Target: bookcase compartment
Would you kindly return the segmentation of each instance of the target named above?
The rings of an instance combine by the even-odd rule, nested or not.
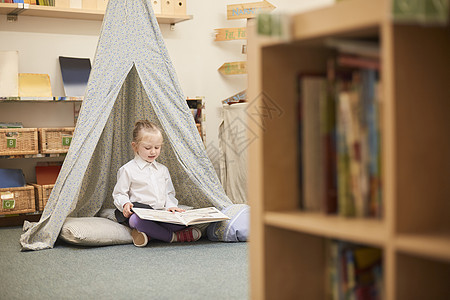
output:
[[[260,130],[259,134],[262,139],[264,178],[264,200],[267,210],[272,211],[299,209],[299,180],[298,171],[299,167],[298,156],[298,93],[296,80],[301,73],[324,73],[326,69],[326,59],[332,52],[327,49],[312,47],[298,47],[270,46],[262,50],[262,83],[264,87],[258,99],[259,110],[263,112],[260,116],[259,125]],[[275,142],[280,147],[273,147]],[[265,115],[264,112],[272,112]]]
[[[448,87],[450,80],[450,38],[448,27],[431,27],[396,25],[393,29],[394,42],[393,47],[393,61],[396,67],[393,72],[394,80],[394,92],[395,110],[397,115],[395,131],[396,137],[396,152],[398,179],[396,216],[398,232],[410,234],[446,234],[450,241],[450,186],[448,182],[450,175],[450,140],[447,135],[450,130],[450,91]]]
[[[450,294],[450,188],[448,182],[450,175],[450,100],[450,43],[449,26],[432,26],[396,24],[391,15],[391,1],[345,0],[326,7],[292,16],[291,40],[278,40],[256,35],[257,24],[248,28],[249,114],[259,115],[259,126],[249,125],[252,131],[257,132],[258,139],[251,147],[249,165],[249,203],[253,207],[251,219],[252,239],[250,246],[252,299],[329,299],[330,294],[326,290],[326,241],[333,240],[367,245],[382,250],[383,260],[381,299],[447,299]],[[349,37],[379,42],[380,52],[379,116],[381,155],[381,187],[382,201],[380,218],[345,218],[314,211],[302,211],[298,202],[302,194],[299,154],[298,88],[299,74],[327,72],[327,59],[339,54],[326,46],[326,39]],[[315,279],[303,278],[308,274]],[[278,109],[282,114],[273,115]]]
[[[450,286],[448,280],[450,277],[450,262],[443,262],[401,253],[397,255],[397,264],[396,283],[397,281],[396,295],[395,299],[401,300],[440,299],[448,299],[450,292]]]
[[[315,236],[304,234],[300,234],[294,231],[288,231],[273,227],[267,226],[265,229],[265,257],[277,257],[276,261],[272,259],[267,259],[265,263],[266,285],[266,299],[325,299],[325,273],[326,269],[325,260],[325,246],[324,239]]]

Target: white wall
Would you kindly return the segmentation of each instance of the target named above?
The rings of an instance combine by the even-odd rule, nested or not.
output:
[[[246,60],[246,55],[241,53],[241,48],[245,41],[214,42],[214,29],[228,27],[240,27],[246,25],[246,20],[226,20],[226,13],[227,4],[245,3],[255,1],[229,0],[187,0],[187,13],[193,16],[193,20],[183,22],[175,25],[175,30],[171,31],[169,25],[160,25],[170,55],[176,70],[180,82],[186,96],[205,96],[207,118],[206,122],[207,140],[207,145],[213,148],[218,146],[218,127],[220,123],[221,101],[246,88],[246,75],[223,76],[216,70],[225,62]],[[46,73],[50,75],[54,97],[64,95],[62,80],[57,56],[89,57],[93,60],[101,27],[101,21],[87,21],[19,16],[18,22],[8,23],[5,15],[0,15],[0,50],[19,50],[19,72],[26,73]],[[276,12],[290,13],[307,10],[334,2],[333,0],[269,0],[277,7]],[[36,117],[36,110],[30,110],[30,117]]]

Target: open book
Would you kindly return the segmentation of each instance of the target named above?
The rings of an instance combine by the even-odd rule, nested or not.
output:
[[[134,208],[133,206],[132,210],[140,217],[138,218],[161,222],[177,224],[186,225],[186,226],[191,225],[205,223],[221,221],[231,219],[214,207],[210,207],[197,209],[188,210],[184,212],[173,212],[162,210],[157,210],[141,208]]]

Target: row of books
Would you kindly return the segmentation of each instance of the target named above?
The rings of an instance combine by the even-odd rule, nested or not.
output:
[[[187,99],[187,103],[190,110],[196,123],[201,123],[202,121],[202,109],[203,107],[202,100],[191,99]]]
[[[327,275],[328,280],[327,289],[327,299],[339,300],[344,299],[367,300],[375,300],[382,299],[383,291],[382,251],[380,249],[333,240],[327,242]]]
[[[21,3],[35,5],[56,6],[55,5],[55,0],[0,0],[0,3]]]
[[[339,50],[337,56],[330,58],[326,74],[300,74],[299,79],[299,145],[301,208],[307,211],[321,211],[348,217],[382,217],[382,190],[380,140],[380,96],[378,92],[380,83],[379,74],[380,62],[376,51],[370,54],[364,51],[346,51]]]

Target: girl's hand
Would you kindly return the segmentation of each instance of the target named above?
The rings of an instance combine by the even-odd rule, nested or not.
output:
[[[186,210],[176,207],[170,207],[172,208],[169,208],[166,210],[174,213],[175,212],[183,212]]]
[[[123,207],[123,215],[127,218],[128,218],[134,213],[131,210],[133,206],[134,205],[130,202],[126,203]]]

